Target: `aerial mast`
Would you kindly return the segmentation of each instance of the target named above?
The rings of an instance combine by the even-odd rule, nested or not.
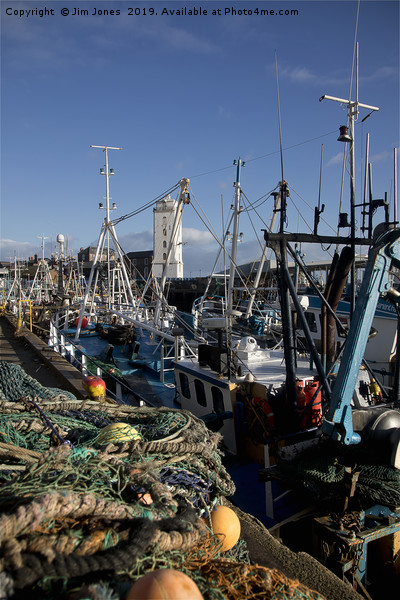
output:
[[[106,208],[105,206],[106,215],[102,226],[97,245],[94,259],[92,265],[83,301],[80,310],[75,337],[78,341],[80,332],[82,321],[91,289],[94,273],[96,272],[99,259],[103,251],[106,235],[113,239],[120,261],[123,277],[126,284],[126,290],[132,305],[135,303],[129,279],[125,265],[124,257],[119,244],[115,230],[114,224],[110,217],[110,211],[117,209],[114,202],[110,208],[109,181],[109,177],[114,174],[114,169],[109,169],[108,160],[108,150],[121,150],[122,148],[106,146],[92,146],[90,147],[102,149],[105,153],[105,168],[100,168],[100,175],[105,175],[106,179]],[[107,246],[108,281],[110,285],[110,265],[109,246]],[[111,308],[111,295],[109,288],[108,293],[108,307]],[[99,209],[104,209],[103,203],[99,203]],[[96,284],[94,284],[93,296],[94,298]],[[109,239],[107,236],[107,244]]]
[[[324,95],[319,98],[320,101],[327,100],[338,102],[347,106],[347,113],[350,132],[348,132],[348,127],[344,125],[340,127],[340,133],[338,141],[350,143],[350,244],[355,256],[355,234],[356,230],[355,207],[355,130],[354,125],[359,113],[359,108],[366,108],[372,112],[380,110],[376,107],[358,102],[358,42],[357,44],[356,67],[356,101]],[[350,309],[350,314],[353,315],[355,304],[356,285],[355,276],[355,265],[354,260],[351,269],[351,286]]]
[[[233,210],[233,231],[231,239],[232,241],[230,266],[229,275],[227,310],[229,318],[231,318],[233,303],[233,289],[236,270],[237,254],[237,242],[240,236],[241,240],[242,235],[239,236],[238,232],[239,224],[239,216],[242,209],[240,202],[241,189],[240,182],[241,168],[246,163],[239,158],[238,160],[234,160],[233,164],[237,166],[236,173],[236,181],[234,182],[235,190],[235,196],[234,203],[231,207]]]

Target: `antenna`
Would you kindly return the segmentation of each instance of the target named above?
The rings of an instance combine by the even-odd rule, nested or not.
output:
[[[326,95],[320,96],[319,101],[328,100],[338,102],[347,106],[348,114],[348,120],[350,127],[350,133],[348,135],[346,126],[341,126],[338,141],[346,142],[350,142],[350,211],[351,215],[350,224],[350,237],[352,250],[355,254],[355,162],[355,138],[354,121],[358,118],[359,108],[365,108],[371,111],[379,111],[378,107],[372,106],[358,102],[358,81],[356,82],[356,100],[346,99]],[[355,265],[354,261],[351,270],[351,286],[350,309],[351,316],[354,312],[355,302],[356,285],[355,276]],[[356,75],[358,79],[358,41],[356,54],[357,58]]]
[[[396,226],[398,222],[397,219],[397,148],[394,148],[394,195],[393,199],[394,203],[394,225]]]
[[[325,207],[325,204],[322,204],[322,209],[320,206],[321,194],[322,176],[323,154],[323,145],[322,143],[321,149],[320,172],[319,184],[318,203],[318,207],[315,208],[314,221],[314,234],[317,235],[318,226],[320,219],[320,214],[324,211]]]
[[[98,146],[92,145],[89,147],[102,149],[105,153],[105,170],[102,168],[100,168],[100,174],[106,176],[106,223],[108,224],[110,221],[110,210],[115,210],[116,206],[114,202],[112,209],[110,209],[109,202],[110,198],[109,193],[109,177],[114,174],[114,169],[109,169],[108,162],[108,150],[122,150],[122,148],[105,146]],[[99,208],[103,208],[103,204],[99,204]]]
[[[278,281],[281,310],[281,315],[283,327],[283,337],[284,355],[286,367],[286,386],[287,396],[293,412],[293,419],[297,420],[296,379],[295,367],[296,363],[296,354],[295,341],[290,302],[289,286],[291,283],[287,263],[287,243],[282,235],[279,245],[279,249],[274,247],[274,251],[276,255],[278,268]],[[284,234],[284,225],[286,221],[286,211],[288,191],[288,186],[284,179],[283,161],[282,136],[278,74],[277,59],[277,54],[275,50],[276,81],[277,85],[278,115],[280,143],[281,172],[280,193],[281,198],[280,217],[280,233]]]
[[[280,148],[281,170],[281,175],[282,183],[284,180],[283,158],[282,139],[281,116],[280,111],[280,106],[279,87],[278,74],[277,57],[277,53],[275,49],[275,58],[276,76],[277,92],[278,114],[279,132],[280,144]]]
[[[45,239],[49,239],[47,235],[45,238],[44,233],[41,234],[43,235],[37,237],[42,240],[41,246],[42,252],[42,260],[44,263],[44,241]]]
[[[94,282],[92,300],[90,311],[92,310],[94,300],[98,274],[97,265],[103,254],[105,239],[107,239],[107,260],[108,282],[107,296],[108,306],[110,308],[114,300],[114,291],[111,290],[109,241],[110,235],[113,240],[120,262],[120,268],[122,272],[122,280],[124,284],[124,288],[123,295],[134,305],[135,303],[125,263],[124,256],[117,238],[113,222],[109,218],[110,211],[116,208],[115,202],[110,210],[109,201],[110,200],[109,191],[109,177],[114,174],[114,169],[109,169],[108,164],[108,150],[121,150],[121,148],[106,146],[99,146],[91,145],[90,147],[102,149],[105,153],[105,169],[100,167],[100,174],[106,176],[106,216],[103,223],[98,240],[95,255],[93,260],[89,277],[86,287],[85,295],[81,304],[74,341],[78,341],[83,317],[89,297],[94,275],[96,271],[96,277]],[[99,208],[104,208],[101,202]],[[121,297],[121,288],[119,293]]]

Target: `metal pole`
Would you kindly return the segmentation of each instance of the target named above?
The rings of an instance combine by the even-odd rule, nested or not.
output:
[[[109,172],[108,163],[108,150],[111,149],[120,150],[123,148],[117,147],[99,146],[95,145],[91,145],[90,147],[102,149],[105,153],[105,173],[101,168],[100,173],[106,175],[106,208],[105,227],[105,231],[107,238],[107,271],[108,287],[107,294],[108,304],[108,308],[110,308],[110,300],[111,302],[110,293],[110,258],[109,235],[110,213],[109,199],[110,201],[109,190],[109,177],[112,173]]]
[[[369,149],[369,133],[367,133],[366,140],[366,153],[365,160],[364,183],[363,206],[362,231],[364,232],[366,228],[365,225],[366,219],[367,197],[368,175],[368,171]]]
[[[372,166],[370,162],[368,165],[368,171],[369,193],[369,217],[368,236],[370,238],[372,238]]]
[[[262,275],[263,267],[265,263],[268,247],[269,246],[265,245],[263,251],[260,261],[259,265],[253,285],[253,287],[250,292],[250,296],[248,304],[245,315],[245,318],[249,318],[252,313],[252,309],[254,302],[259,283]],[[272,232],[275,224],[277,213],[280,208],[280,193],[274,192],[276,193],[271,194],[274,198],[274,206],[273,213],[268,231]]]
[[[394,148],[394,221],[395,227],[397,224],[397,148]]]
[[[231,322],[231,317],[229,314],[233,306],[233,289],[236,270],[237,248],[238,230],[240,207],[240,177],[242,162],[240,157],[237,162],[235,160],[234,164],[237,164],[235,187],[235,199],[233,209],[234,209],[233,226],[232,242],[231,257],[229,275],[228,295],[227,308],[229,321]]]
[[[351,218],[350,227],[351,235],[351,247],[353,252],[353,256],[355,256],[355,154],[354,125],[354,115],[357,115],[358,111],[357,104],[356,105],[354,113],[351,108],[349,109],[350,115],[350,135],[352,139],[350,150],[350,206]],[[350,318],[351,320],[355,308],[356,288],[356,282],[355,261],[352,262],[350,277],[351,283],[350,310]]]

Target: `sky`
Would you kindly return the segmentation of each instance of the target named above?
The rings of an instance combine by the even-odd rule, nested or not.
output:
[[[238,264],[259,259],[264,244],[262,231],[272,222],[272,193],[283,176],[290,186],[286,231],[308,232],[313,226],[314,206],[325,204],[318,233],[335,235],[339,212],[350,212],[349,156],[343,169],[344,144],[337,141],[340,126],[347,123],[347,107],[333,100],[318,101],[322,95],[356,100],[355,40],[359,49],[358,101],[380,109],[363,121],[371,111],[362,107],[355,123],[356,202],[363,202],[366,141],[369,133],[369,160],[371,164],[373,198],[387,198],[393,212],[394,194],[394,150],[399,144],[399,1],[313,0],[238,1],[126,1],[99,0],[87,2],[65,0],[29,1],[1,0],[1,152],[0,261],[40,255],[43,235],[47,257],[57,248],[57,234],[64,234],[67,252],[75,257],[80,248],[96,244],[105,214],[97,207],[105,198],[105,178],[98,174],[104,163],[104,153],[91,145],[123,148],[109,151],[109,165],[116,173],[110,180],[110,197],[117,207],[110,215],[114,219],[139,211],[116,226],[117,236],[124,252],[152,249],[153,201],[184,178],[190,178],[191,202],[183,211],[183,256],[185,277],[210,274],[219,249],[214,237],[220,238],[232,213],[236,168],[232,162],[240,158],[246,163],[241,172],[242,206],[239,229],[243,236],[238,246]],[[306,261],[326,256],[325,247],[302,247]],[[361,213],[357,208],[357,235],[361,235]],[[383,220],[383,209],[378,209],[375,224]]]

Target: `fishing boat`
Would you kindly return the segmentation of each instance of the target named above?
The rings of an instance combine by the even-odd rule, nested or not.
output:
[[[395,217],[391,222],[385,205],[385,222],[372,229],[372,216],[375,207],[372,196],[361,205],[368,220],[367,237],[356,237],[354,195],[354,118],[361,107],[373,111],[378,108],[324,95],[321,99],[337,100],[347,105],[350,128],[342,125],[338,141],[350,143],[351,171],[350,183],[351,211],[350,236],[322,236],[317,232],[321,205],[315,208],[314,234],[292,234],[285,231],[288,185],[282,174],[280,183],[281,221],[278,234],[265,229],[265,243],[275,252],[282,328],[282,347],[269,349],[259,347],[254,337],[248,336],[237,343],[232,342],[233,320],[238,316],[233,307],[231,295],[236,265],[236,249],[232,246],[228,298],[224,319],[216,317],[203,320],[203,324],[217,331],[219,343],[215,346],[199,345],[197,356],[190,359],[181,358],[175,365],[176,381],[182,407],[203,418],[222,433],[227,451],[239,457],[253,456],[265,467],[258,474],[267,485],[265,513],[274,520],[278,516],[279,502],[291,492],[291,511],[281,524],[296,521],[301,509],[301,499],[308,497],[312,505],[311,513],[316,524],[321,545],[333,543],[334,550],[327,553],[320,552],[319,559],[335,562],[335,553],[345,546],[347,554],[336,563],[343,576],[352,576],[353,584],[367,594],[368,578],[372,571],[367,564],[367,548],[374,539],[387,539],[400,531],[400,522],[397,512],[400,501],[398,494],[390,501],[384,478],[390,479],[398,491],[400,460],[400,406],[397,331],[397,319],[379,320],[386,353],[385,360],[377,361],[371,342],[377,335],[373,322],[382,318],[381,307],[386,315],[398,316],[398,292],[393,284],[392,271],[400,267],[400,234]],[[288,268],[288,256],[297,259],[292,242],[312,242],[345,246],[341,256],[337,253],[324,293],[315,289],[319,304],[312,301],[304,311]],[[354,261],[356,244],[368,247],[368,259],[360,289],[356,288]],[[361,497],[356,490],[359,471],[373,474],[381,490]],[[241,160],[239,158],[235,183],[234,224],[239,214]],[[345,524],[348,508],[356,509],[359,526],[353,531]],[[351,289],[347,312],[340,302],[346,280],[350,273]],[[254,495],[247,492],[248,481],[242,480],[245,488],[240,500],[254,506]],[[324,333],[311,329],[323,312]],[[387,375],[390,368],[392,377],[389,386],[378,380],[378,374]],[[345,539],[353,538],[360,554],[357,561],[354,551]],[[306,350],[299,344],[295,332],[298,328],[307,344]],[[341,516],[335,518],[326,514],[334,505]],[[283,528],[270,520],[270,526],[281,533]],[[336,328],[342,334],[342,343],[338,346]],[[341,485],[329,487],[336,476]],[[317,349],[313,333],[319,335],[319,345]],[[390,552],[389,562],[394,565],[395,555]],[[389,520],[379,521],[382,514],[387,514]],[[235,225],[233,239],[235,244],[238,230]]]

